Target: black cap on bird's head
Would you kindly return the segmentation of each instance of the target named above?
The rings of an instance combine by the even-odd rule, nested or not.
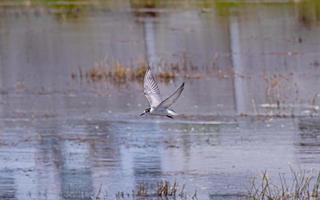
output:
[[[150,113],[150,109],[152,108],[146,108],[143,113],[140,114],[140,116],[142,116],[148,113]]]

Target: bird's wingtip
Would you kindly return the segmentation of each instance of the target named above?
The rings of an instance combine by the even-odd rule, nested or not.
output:
[[[151,68],[151,67],[149,63],[148,62],[146,69],[147,67],[147,71],[152,69]]]

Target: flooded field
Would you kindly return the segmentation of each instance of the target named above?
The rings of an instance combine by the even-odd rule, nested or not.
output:
[[[292,170],[299,171],[315,176],[319,174],[320,154],[320,120],[319,115],[320,93],[320,5],[318,1],[247,1],[133,1],[4,1],[0,2],[0,199],[104,199],[157,199],[157,195],[137,195],[143,185],[149,192],[157,189],[159,182],[168,181],[171,185],[177,182],[178,199],[246,199],[254,177],[259,177],[266,171],[276,184],[280,182],[279,174],[286,176],[292,181]],[[140,117],[139,115],[148,105],[143,93],[142,82],[145,68],[149,63],[158,81],[163,96],[167,96],[184,81],[185,89],[173,109],[182,114],[174,119],[156,117]]]

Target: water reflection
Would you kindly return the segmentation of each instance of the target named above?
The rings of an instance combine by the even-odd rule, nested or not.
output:
[[[118,134],[120,134],[126,142],[126,149],[123,149],[124,152],[129,150],[131,159],[132,175],[134,179],[134,185],[137,186],[142,184],[151,187],[155,187],[156,184],[161,181],[162,170],[161,145],[158,144],[163,141],[163,136],[157,124],[151,123],[142,124],[137,126],[133,124],[121,123],[117,124]],[[126,159],[125,162],[129,162]]]
[[[16,196],[16,187],[14,178],[14,174],[12,171],[8,170],[1,170],[0,173],[0,198],[3,199],[17,199]]]
[[[50,198],[59,198],[63,190],[64,192],[63,182],[61,179],[64,162],[63,161],[63,155],[64,153],[62,148],[63,140],[61,140],[59,135],[62,130],[61,124],[54,121],[48,125],[41,127],[37,127],[34,131],[39,135],[35,136],[38,137],[38,144],[36,144],[37,150],[35,158],[36,165],[35,166],[37,185],[36,187],[40,194],[42,193],[46,194]],[[40,195],[36,198],[42,198]]]
[[[204,121],[200,124],[186,121],[175,122],[158,119],[144,121],[139,119],[129,118],[125,121],[114,121],[99,115],[91,119],[70,119],[62,120],[54,119],[36,120],[32,122],[19,121],[2,123],[7,127],[1,135],[2,146],[1,151],[1,158],[6,163],[1,169],[4,178],[0,188],[5,190],[4,195],[9,195],[22,199],[28,196],[39,198],[55,199],[62,197],[72,199],[86,199],[95,194],[100,188],[112,199],[116,193],[121,191],[129,193],[140,184],[145,184],[152,188],[160,181],[164,179],[172,181],[176,180],[181,184],[186,183],[190,192],[197,188],[200,196],[206,199],[210,195],[221,195],[232,194],[231,196],[243,194],[245,188],[244,182],[249,183],[249,178],[266,169],[271,175],[290,172],[289,166],[298,166],[303,169],[315,168],[318,163],[317,131],[305,122],[297,124],[292,120],[284,119],[260,121],[255,119],[251,120],[237,120],[238,124],[210,124]],[[24,129],[22,136],[21,128],[16,128],[17,124]],[[305,127],[312,128],[306,131]]]
[[[156,66],[157,66],[160,64],[159,59],[157,56],[155,42],[155,23],[153,19],[151,18],[145,18],[143,24],[144,22],[144,27],[145,41],[147,58],[147,62],[151,64],[153,68]]]
[[[320,160],[316,159],[320,154],[320,132],[319,121],[318,119],[310,118],[305,118],[307,119],[303,119],[299,120],[299,132],[300,130],[299,136],[297,139],[297,144],[298,158],[301,162],[306,163],[310,163],[311,167],[313,164],[318,163],[319,165],[319,161]]]

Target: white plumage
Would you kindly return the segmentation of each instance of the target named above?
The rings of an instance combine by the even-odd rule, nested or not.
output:
[[[171,118],[177,114],[176,112],[168,108],[173,104],[173,102],[174,104],[181,94],[184,88],[184,83],[182,83],[178,89],[172,94],[167,98],[162,101],[159,88],[151,72],[150,67],[146,72],[144,79],[144,94],[146,97],[150,105],[150,108],[145,109],[145,110],[141,115],[147,114],[148,113],[152,115],[159,115],[166,116]]]

